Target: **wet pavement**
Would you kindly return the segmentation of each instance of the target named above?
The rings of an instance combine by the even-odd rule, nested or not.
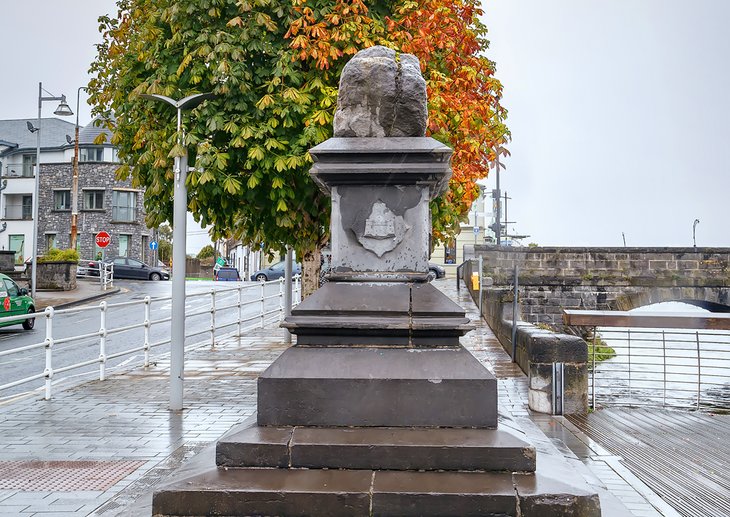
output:
[[[146,369],[140,368],[110,376],[107,380],[90,382],[55,393],[52,400],[25,399],[0,406],[0,515],[37,516],[106,516],[151,515],[151,492],[188,458],[201,451],[210,456],[210,445],[256,410],[256,378],[286,347],[283,329],[269,329],[220,341],[214,349],[203,345],[186,353],[185,410],[176,412],[168,411],[169,363],[166,357]],[[533,414],[527,408],[527,379],[509,359],[486,324],[481,320],[465,289],[457,294],[453,279],[436,280],[435,285],[466,308],[469,317],[475,320],[478,328],[461,339],[464,345],[497,376],[499,388],[500,425],[519,426],[538,449],[538,462],[561,456],[601,495],[605,515],[673,515],[649,489],[641,485],[616,458],[564,423],[565,419]]]
[[[37,311],[43,311],[47,306],[52,306],[57,309],[65,308],[77,305],[88,303],[120,292],[120,287],[113,287],[103,290],[98,278],[88,277],[79,277],[77,280],[77,288],[69,291],[48,291],[40,290],[36,292],[35,302]]]

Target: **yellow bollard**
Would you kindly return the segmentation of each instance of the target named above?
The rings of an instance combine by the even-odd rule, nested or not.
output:
[[[479,288],[479,273],[475,272],[473,272],[471,277],[472,285],[472,290],[478,290]]]

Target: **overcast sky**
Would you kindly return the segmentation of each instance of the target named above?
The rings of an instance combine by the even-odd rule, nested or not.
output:
[[[545,245],[622,245],[622,231],[629,246],[692,246],[692,223],[697,217],[697,245],[729,246],[730,184],[730,38],[726,24],[730,18],[730,3],[726,0],[552,0],[484,0],[490,43],[489,57],[497,63],[498,76],[504,84],[504,102],[513,139],[501,182],[510,197],[509,216],[520,233],[532,234],[529,240]]]
[[[513,138],[501,185],[513,199],[509,204],[509,218],[518,222],[514,230],[532,235],[528,240],[546,245],[622,245],[622,231],[629,246],[683,246],[692,244],[692,222],[698,218],[697,243],[701,246],[727,246],[730,186],[730,39],[725,25],[730,18],[729,0],[484,0],[491,47],[487,55],[497,63]],[[77,88],[88,83],[87,70],[95,55],[94,44],[99,41],[97,16],[114,12],[113,0],[19,1],[3,1],[0,34],[4,72],[0,87],[0,119],[36,117],[38,82],[55,95],[66,94],[74,111]],[[81,124],[90,122],[89,110],[82,91]],[[197,251],[206,241],[198,235],[190,240],[189,251]],[[51,116],[54,106],[44,104],[44,116]]]

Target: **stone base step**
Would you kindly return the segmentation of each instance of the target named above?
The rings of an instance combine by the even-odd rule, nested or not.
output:
[[[222,467],[258,467],[396,470],[443,470],[535,472],[536,450],[513,431],[498,429],[446,428],[354,428],[264,427],[250,425],[219,440],[216,453],[216,464]]]
[[[345,516],[501,516],[543,517],[560,516],[588,517],[601,516],[598,496],[575,487],[534,474],[489,473],[481,472],[419,472],[286,469],[232,469],[216,468],[158,489],[153,498],[153,516],[210,515]]]

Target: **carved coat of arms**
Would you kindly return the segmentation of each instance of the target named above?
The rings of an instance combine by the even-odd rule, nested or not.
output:
[[[366,220],[363,232],[356,234],[357,239],[363,247],[381,257],[387,252],[392,250],[400,244],[409,228],[402,216],[397,215],[388,208],[382,201],[378,200],[373,205],[370,213]]]

